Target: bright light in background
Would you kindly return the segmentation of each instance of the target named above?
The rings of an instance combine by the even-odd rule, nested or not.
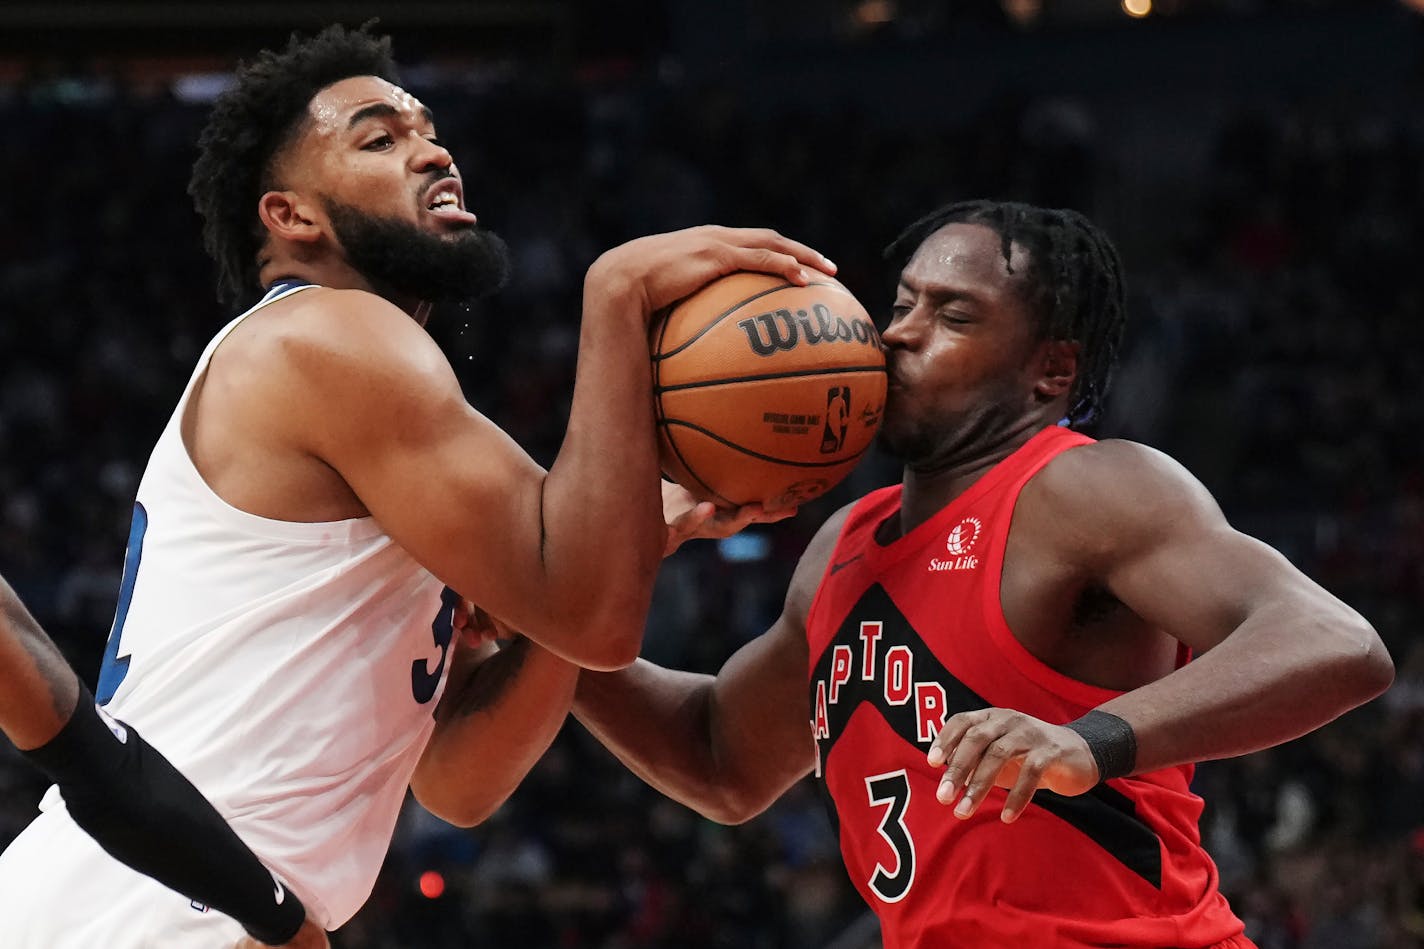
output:
[[[897,12],[893,0],[862,0],[854,10],[854,15],[857,21],[863,26],[869,26],[886,24],[894,20]]]
[[[438,871],[428,870],[421,874],[419,881],[419,888],[422,895],[428,899],[437,899],[444,893],[446,886],[444,878]]]
[[[1027,26],[1034,22],[1042,12],[1042,0],[1001,0],[1001,4],[1006,14],[1016,23],[1021,26]]]
[[[1121,0],[1122,9],[1128,15],[1134,18],[1144,18],[1152,12],[1152,4],[1151,0]]]

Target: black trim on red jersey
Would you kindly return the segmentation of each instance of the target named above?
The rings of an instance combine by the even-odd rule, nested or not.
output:
[[[870,703],[916,755],[924,755],[929,745],[918,741],[917,707],[914,698],[899,706],[885,700],[885,656],[890,649],[899,645],[911,650],[914,681],[938,683],[945,691],[945,714],[993,707],[944,668],[882,586],[872,583],[844,619],[835,637],[826,645],[810,676],[810,694],[813,725],[815,721],[818,683],[829,689],[836,645],[850,646],[853,655],[850,679],[839,685],[836,703],[825,703],[829,737],[816,736],[822,769],[821,787],[825,789],[824,775],[831,753],[853,714],[862,703]],[[1031,803],[1074,826],[1135,874],[1160,889],[1162,884],[1161,842],[1154,830],[1138,816],[1133,799],[1107,785],[1100,785],[1082,796],[1068,797],[1046,791],[1036,791]],[[862,626],[866,622],[880,622],[874,677],[869,680],[862,679]],[[828,802],[836,819],[834,800]]]

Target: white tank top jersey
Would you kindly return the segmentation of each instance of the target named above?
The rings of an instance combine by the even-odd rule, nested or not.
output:
[[[261,302],[228,325],[210,342],[158,442],[140,483],[115,620],[95,697],[110,715],[128,722],[205,793],[254,852],[295,890],[320,924],[333,929],[353,916],[368,897],[384,858],[412,772],[434,726],[433,712],[445,685],[454,596],[368,518],[308,524],[271,520],[241,511],[220,500],[199,475],[181,438],[181,420],[194,385],[225,336],[252,312],[309,287],[289,284],[275,286]],[[59,802],[52,788],[45,805]]]

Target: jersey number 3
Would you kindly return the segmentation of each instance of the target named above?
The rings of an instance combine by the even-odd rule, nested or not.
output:
[[[455,591],[446,586],[441,593],[441,606],[432,625],[432,633],[435,644],[440,651],[440,657],[434,671],[430,669],[428,658],[412,661],[411,672],[412,695],[419,704],[431,702],[442,678],[453,636],[453,622],[454,612],[461,599]]]
[[[896,903],[907,895],[913,883],[915,874],[915,851],[913,841],[904,819],[910,798],[910,787],[905,769],[866,778],[865,782],[870,805],[886,807],[878,832],[889,845],[895,857],[895,865],[888,869],[878,862],[868,882],[869,888],[881,900],[887,903]]]

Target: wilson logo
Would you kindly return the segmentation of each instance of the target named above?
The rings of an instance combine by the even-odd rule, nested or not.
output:
[[[745,334],[752,351],[759,356],[771,356],[778,352],[791,350],[802,344],[817,345],[824,343],[853,343],[879,349],[879,336],[872,322],[863,318],[847,318],[836,316],[825,304],[814,304],[810,311],[799,309],[794,312],[785,308],[760,314],[740,321],[736,324]]]

